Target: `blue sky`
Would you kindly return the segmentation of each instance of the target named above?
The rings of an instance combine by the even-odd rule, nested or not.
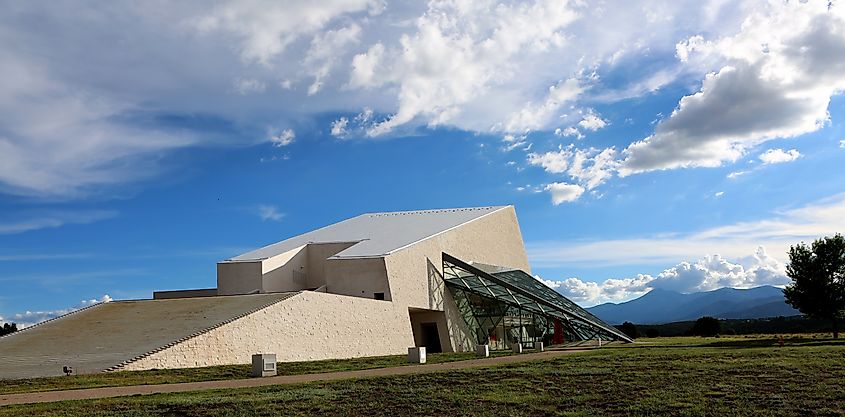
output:
[[[823,2],[589,2],[385,2],[373,0],[337,0],[321,2],[265,2],[259,0],[129,4],[86,2],[6,2],[0,22],[0,252],[0,320],[30,323],[100,300],[150,297],[152,290],[214,287],[216,261],[364,212],[507,204],[515,205],[536,277],[583,305],[629,300],[657,287],[693,292],[728,286],[784,285],[787,246],[845,230],[845,96],[845,6]]]

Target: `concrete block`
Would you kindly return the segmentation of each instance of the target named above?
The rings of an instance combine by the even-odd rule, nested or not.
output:
[[[521,343],[515,342],[517,343],[512,343],[512,351],[515,353],[519,354],[523,353],[523,346]]]
[[[536,341],[534,342],[535,350],[538,352],[543,352],[544,350],[544,343],[542,342],[536,342]]]
[[[476,345],[476,352],[477,356],[481,357],[485,357],[485,358],[490,356],[490,351],[489,346],[488,344],[484,344],[482,345]]]
[[[252,357],[252,377],[264,377],[277,375],[277,371],[276,354],[254,354]]]
[[[426,347],[409,347],[408,350],[408,361],[411,363],[417,363],[422,364],[426,363]]]

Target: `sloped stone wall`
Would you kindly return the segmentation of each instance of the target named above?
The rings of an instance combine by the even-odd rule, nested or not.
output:
[[[230,364],[249,364],[253,353],[275,353],[279,362],[302,361],[402,354],[414,343],[407,307],[399,307],[392,302],[314,292],[303,292],[288,299],[125,365],[120,370],[134,370],[197,367]]]

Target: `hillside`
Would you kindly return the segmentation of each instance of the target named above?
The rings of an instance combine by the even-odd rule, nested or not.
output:
[[[750,289],[742,289],[724,288],[712,291],[686,294],[667,290],[655,289],[636,299],[622,303],[606,303],[586,309],[610,324],[619,324],[626,321],[645,324],[654,324],[693,320],[705,315],[719,318],[744,319],[797,315],[801,313],[785,303],[781,289],[769,285]]]

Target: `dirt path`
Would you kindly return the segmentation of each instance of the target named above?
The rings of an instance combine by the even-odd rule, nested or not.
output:
[[[571,350],[558,350],[525,354],[433,364],[404,366],[350,371],[246,379],[209,381],[185,383],[113,387],[12,394],[0,394],[0,406],[21,404],[104,398],[137,395],[143,395],[216,389],[227,389],[303,383],[311,382],[373,377],[429,373],[442,371],[483,367],[546,359],[567,354],[586,351],[590,349],[575,349]]]

